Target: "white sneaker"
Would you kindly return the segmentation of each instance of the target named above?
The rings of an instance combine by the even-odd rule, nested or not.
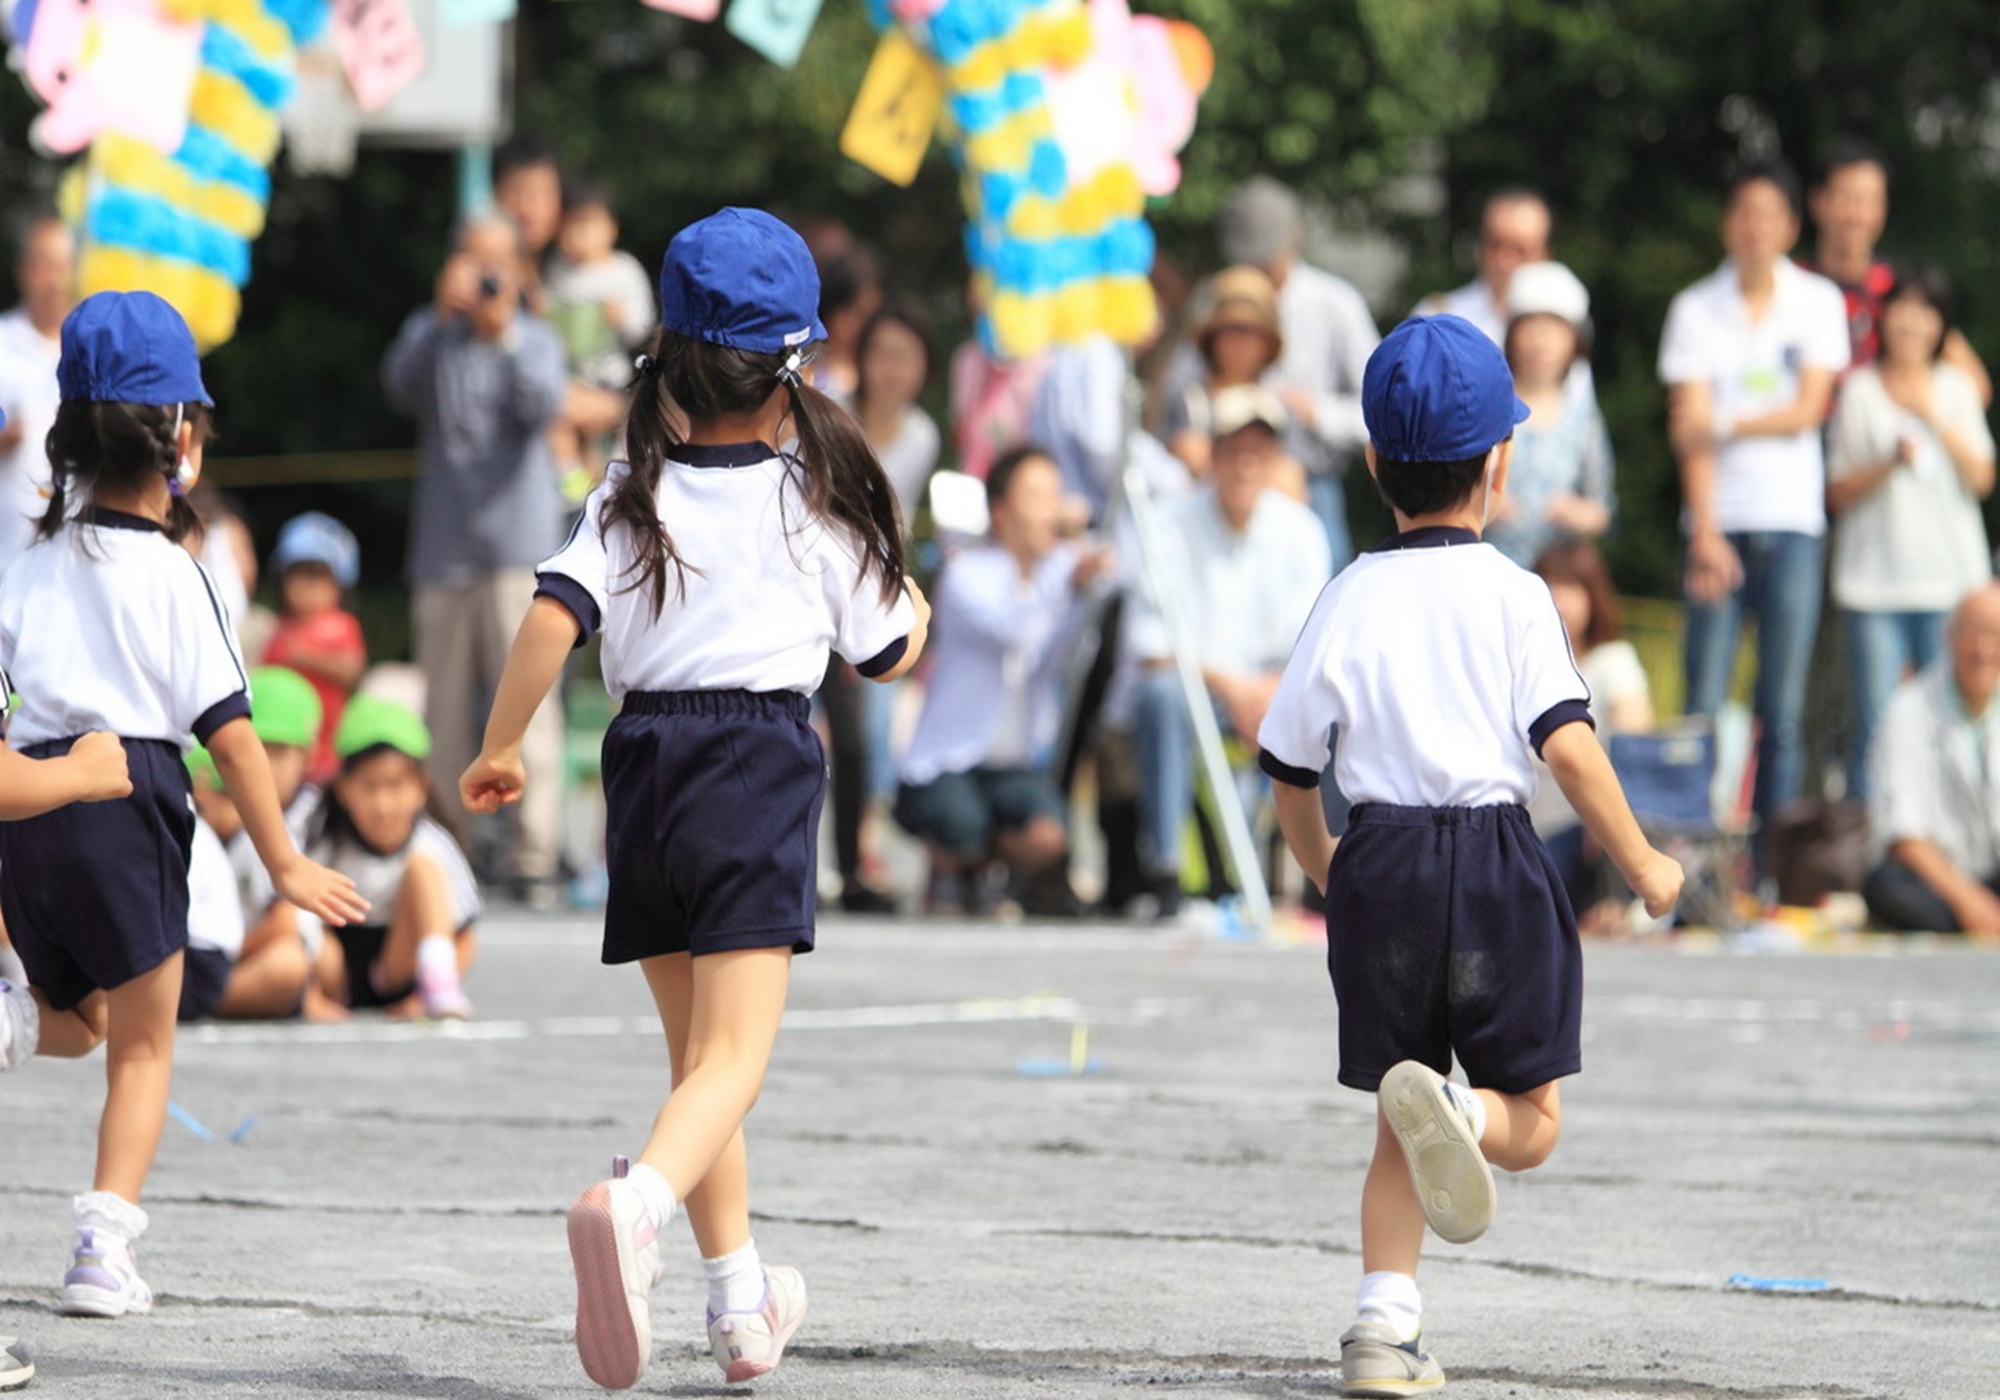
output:
[[[0,1335],[0,1392],[24,1389],[34,1377],[36,1369],[28,1350],[18,1338],[10,1335]]]
[[[152,1311],[153,1293],[136,1271],[136,1259],[128,1241],[93,1226],[79,1227],[71,1266],[65,1275],[58,1309],[63,1315],[113,1318]]]
[[[0,980],[0,1073],[20,1067],[36,1054],[39,1038],[39,1008],[27,987],[9,980]]]
[[[464,992],[454,953],[450,960],[432,959],[420,961],[417,980],[419,997],[426,1016],[434,1020],[462,1020],[471,1018],[473,1007]]]
[[[797,1270],[783,1266],[767,1267],[765,1300],[756,1311],[709,1314],[708,1333],[712,1356],[723,1369],[727,1383],[738,1383],[758,1378],[777,1368],[786,1346],[808,1313],[805,1285]]]
[[[640,1190],[620,1176],[587,1188],[567,1212],[568,1237],[578,1288],[576,1343],[580,1359],[589,1378],[607,1389],[629,1389],[644,1375],[650,1356],[650,1294],[664,1269],[656,1228]]]
[[[1430,1228],[1449,1243],[1462,1244],[1476,1240],[1491,1224],[1497,1204],[1494,1178],[1466,1119],[1440,1076],[1417,1061],[1403,1061],[1392,1067],[1381,1079],[1378,1095],[1382,1111],[1407,1160],[1415,1193]]]

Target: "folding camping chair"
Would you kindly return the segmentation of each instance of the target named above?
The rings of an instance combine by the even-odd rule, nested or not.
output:
[[[1680,921],[1730,932],[1743,926],[1739,906],[1749,885],[1750,843],[1756,824],[1749,812],[1750,770],[1718,789],[1718,740],[1715,726],[1705,719],[1691,718],[1649,734],[1613,734],[1610,744],[1610,759],[1641,828],[1651,842],[1681,863],[1687,875],[1680,902]]]

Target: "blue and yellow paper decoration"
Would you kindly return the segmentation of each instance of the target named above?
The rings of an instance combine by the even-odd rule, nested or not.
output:
[[[277,114],[293,90],[296,47],[325,27],[327,0],[123,0],[127,15],[94,23],[142,23],[180,33],[200,33],[192,84],[147,95],[155,103],[184,103],[185,111],[148,127],[121,118],[108,100],[99,111],[76,110],[74,80],[51,106],[65,112],[64,129],[88,137],[87,152],[63,181],[62,209],[79,230],[79,292],[149,289],[179,308],[204,352],[228,340],[234,333],[250,268],[250,244],[263,229],[270,192],[269,167],[281,140]],[[36,52],[38,31],[69,44],[68,26],[28,9],[26,30],[16,10],[16,42]],[[86,69],[104,46],[99,33],[87,33],[78,44],[78,60]],[[164,129],[179,134],[169,148],[159,135]]]
[[[868,0],[878,27],[897,29],[935,64],[941,76],[952,152],[960,169],[968,218],[966,248],[983,308],[979,330],[992,350],[1016,359],[1100,334],[1125,343],[1140,342],[1154,330],[1156,307],[1147,278],[1154,256],[1154,237],[1143,216],[1147,195],[1168,193],[1179,181],[1172,157],[1191,129],[1194,101],[1207,78],[1196,59],[1206,47],[1197,32],[1170,35],[1163,20],[1132,16],[1124,0]]]

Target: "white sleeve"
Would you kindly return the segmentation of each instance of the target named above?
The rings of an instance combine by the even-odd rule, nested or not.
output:
[[[1650,687],[1638,652],[1630,641],[1621,639],[1601,644],[1590,653],[1590,664],[1604,692],[1602,700],[1610,706],[1631,697],[1650,698]]]
[[[205,745],[216,731],[231,720],[249,717],[249,684],[236,635],[213,579],[198,561],[176,546],[170,610],[173,720],[176,730]]]
[[[1339,591],[1330,582],[1322,591],[1293,648],[1258,733],[1260,768],[1275,780],[1303,788],[1317,787],[1329,757],[1329,729],[1344,720],[1324,665]]]
[[[1660,381],[1668,385],[1709,381],[1713,370],[1710,347],[1706,343],[1706,324],[1689,289],[1677,295],[1671,303],[1661,338],[1657,368]]]
[[[1293,531],[1280,566],[1279,587],[1265,621],[1264,654],[1267,668],[1286,656],[1299,638],[1312,608],[1332,573],[1330,548],[1317,519],[1302,511],[1298,529]]]
[[[906,588],[899,587],[892,602],[884,602],[879,578],[872,572],[864,579],[856,553],[831,525],[820,533],[819,551],[823,559],[822,582],[834,625],[833,649],[869,678],[891,671],[905,655],[909,635],[915,625],[915,610]]]
[[[1557,729],[1574,722],[1592,723],[1589,709],[1590,691],[1574,661],[1566,631],[1546,584],[1538,576],[1526,575],[1517,581],[1514,603],[1514,706],[1517,728],[1539,757],[1545,739]]]
[[[1806,329],[1803,358],[1806,365],[1838,372],[1847,368],[1851,361],[1851,340],[1844,296],[1835,284],[1815,276],[1816,283],[1812,320]]]
[[[626,350],[637,350],[651,337],[657,321],[652,280],[637,258],[621,251],[615,255],[618,272],[616,297],[621,317],[618,338]]]
[[[1828,480],[1838,480],[1850,474],[1854,468],[1869,461],[1869,402],[1873,376],[1871,371],[1864,369],[1849,377],[1841,387],[1828,433],[1826,468]]]
[[[560,604],[575,617],[580,630],[579,644],[600,629],[611,591],[610,568],[603,530],[603,513],[617,484],[631,469],[623,462],[612,462],[603,482],[591,492],[566,542],[556,553],[536,566],[537,596],[545,596]]]

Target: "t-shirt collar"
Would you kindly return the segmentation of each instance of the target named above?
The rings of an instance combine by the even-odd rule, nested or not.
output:
[[[696,468],[735,468],[759,465],[780,455],[771,447],[761,441],[724,444],[678,444],[669,449],[668,458],[675,463]]]
[[[98,506],[88,514],[87,521],[99,527],[160,533],[164,533],[164,527],[158,522],[138,514]]]
[[[1481,542],[1479,534],[1468,528],[1456,526],[1427,526],[1398,533],[1372,548],[1369,553],[1382,553],[1417,549],[1440,548],[1458,545],[1477,544]]]

